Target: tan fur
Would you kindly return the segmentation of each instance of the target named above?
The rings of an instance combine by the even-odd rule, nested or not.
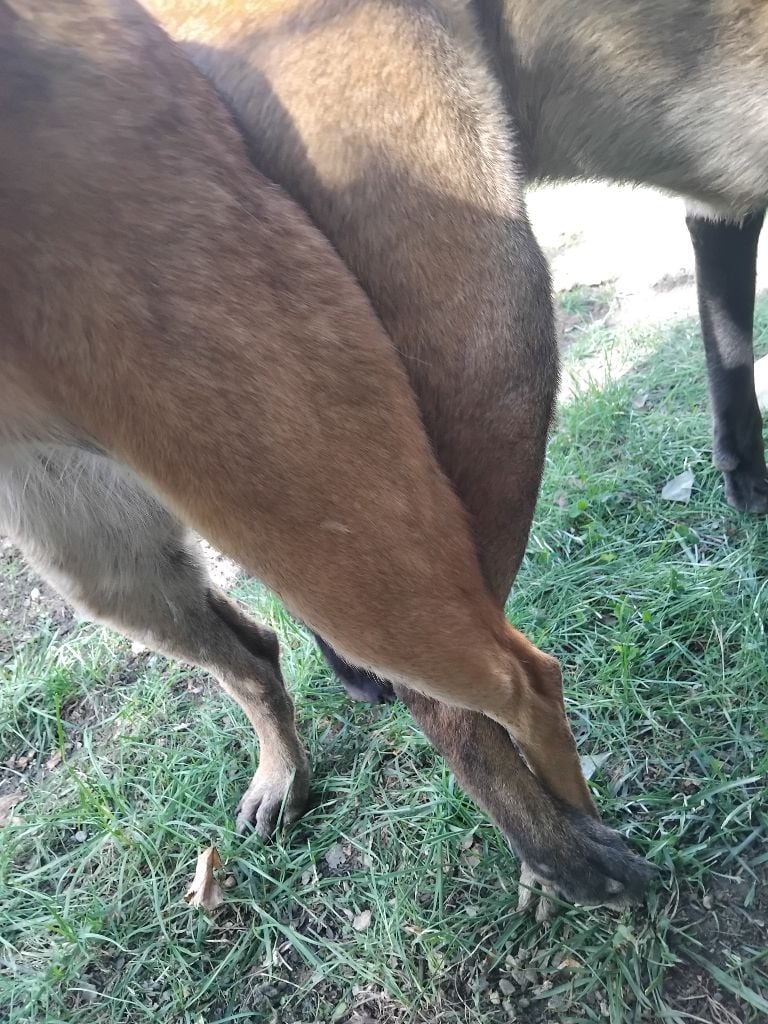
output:
[[[758,0],[567,0],[475,0],[519,133],[527,172],[531,177],[609,179],[652,185],[691,199],[733,219],[765,206],[768,195],[768,105],[765,101],[768,69],[768,7]]]
[[[261,739],[271,800],[288,792],[287,770],[305,774],[270,634],[244,618],[201,580],[174,513],[275,588],[289,607],[354,660],[432,697],[489,714],[512,732],[533,770],[565,808],[594,813],[564,713],[558,665],[509,627],[483,583],[462,507],[436,465],[400,362],[363,294],[328,244],[280,192],[254,172],[213,94],[132,3],[88,0],[59,7],[32,0],[3,1],[0,22],[0,261],[7,271],[0,286],[4,362],[14,368],[14,404],[4,377],[0,392],[7,501],[20,540],[75,598],[96,613],[174,650],[160,611],[169,576],[180,582],[179,609],[201,595],[197,662],[210,665],[251,715]],[[130,572],[146,555],[164,554],[169,572],[159,574],[157,622],[148,621],[138,588],[145,570]],[[214,615],[251,656],[233,675],[205,618]],[[106,583],[98,545],[87,546],[102,519],[114,546],[127,564]],[[50,476],[59,476],[66,499],[56,513],[71,533],[42,511]],[[77,519],[88,509],[101,513],[91,529]],[[321,470],[332,461],[336,473],[332,482]],[[143,542],[133,546],[129,534],[138,528]],[[193,622],[182,646],[195,644]],[[256,702],[267,701],[266,721]]]

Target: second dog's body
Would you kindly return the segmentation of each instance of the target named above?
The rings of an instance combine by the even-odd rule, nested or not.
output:
[[[512,116],[520,156],[527,177],[534,179],[606,179],[655,186],[687,199],[687,221],[695,251],[701,322],[707,360],[714,425],[713,461],[723,474],[727,501],[745,511],[768,513],[768,483],[760,413],[754,390],[752,331],[757,243],[768,198],[768,8],[758,0],[566,0],[475,0],[475,8]]]

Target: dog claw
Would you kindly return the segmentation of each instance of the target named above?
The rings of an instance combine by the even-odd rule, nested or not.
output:
[[[554,915],[555,906],[552,897],[556,895],[554,888],[540,882],[535,873],[526,863],[521,864],[519,883],[517,913],[527,912],[536,901],[535,918],[538,923],[543,923],[549,920]]]

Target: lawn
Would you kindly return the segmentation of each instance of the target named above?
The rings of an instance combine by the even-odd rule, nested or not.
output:
[[[0,1018],[10,1024],[87,1024],[271,1022],[551,1022],[765,1022],[768,1018],[768,817],[764,784],[768,765],[768,523],[728,509],[712,466],[702,355],[693,320],[652,328],[618,328],[603,315],[611,298],[575,291],[563,298],[570,344],[565,359],[571,383],[550,448],[543,489],[526,559],[508,606],[509,619],[565,664],[569,710],[582,753],[594,757],[593,789],[608,820],[661,868],[661,882],[642,907],[621,913],[563,907],[547,925],[515,912],[518,865],[495,829],[465,797],[402,707],[354,706],[331,678],[306,634],[258,584],[237,576],[230,590],[276,628],[315,771],[314,806],[303,820],[272,844],[239,840],[233,833],[234,807],[256,764],[256,748],[244,717],[205,676],[141,650],[105,629],[75,621],[6,547],[0,584],[0,814],[7,822],[0,832]],[[211,842],[221,851],[226,905],[213,920],[183,902],[199,851]],[[661,500],[662,485],[688,467],[696,476],[689,504]],[[768,348],[768,303],[758,316],[757,350]]]

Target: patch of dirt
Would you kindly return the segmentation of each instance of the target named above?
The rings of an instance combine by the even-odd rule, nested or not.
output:
[[[761,957],[763,970],[768,969],[768,873],[763,866],[756,871],[757,878],[742,872],[734,877],[713,876],[707,894],[685,893],[676,923],[687,926],[691,949],[735,980],[734,965],[756,956]],[[682,948],[677,951],[684,961],[668,972],[665,987],[668,1001],[676,1010],[712,1024],[741,1024],[746,1020],[760,1020],[759,1011],[745,1004],[726,988],[718,983],[706,969],[696,962]],[[768,1000],[768,989],[757,993]]]
[[[607,282],[616,290],[607,324],[618,327],[645,326],[698,316],[693,251],[685,222],[683,201],[642,188],[620,187],[596,183],[573,183],[568,185],[535,187],[528,192],[527,201],[534,232],[550,264],[555,292],[565,297],[571,292],[597,290]],[[758,291],[768,287],[768,236],[763,237],[758,262]]]
[[[663,275],[655,282],[651,286],[655,292],[668,292],[681,287],[688,287],[695,286],[695,275],[689,271],[685,270],[681,270],[676,273],[668,273]]]
[[[558,293],[556,297],[556,327],[561,351],[566,351],[576,338],[580,334],[594,325],[604,323],[609,316],[611,305],[610,298],[612,294],[605,283],[592,287],[579,287]]]
[[[72,608],[27,565],[18,551],[9,539],[0,538],[0,663],[10,656],[11,650],[34,638],[44,626],[55,629],[58,633],[67,633],[76,619]]]

